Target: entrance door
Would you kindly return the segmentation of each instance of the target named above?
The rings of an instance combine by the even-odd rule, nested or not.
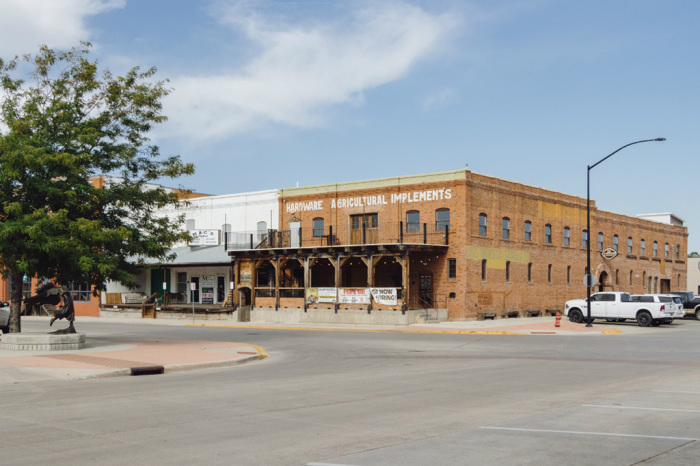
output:
[[[225,299],[225,277],[223,276],[217,276],[217,303],[223,303]]]
[[[290,236],[290,247],[301,247],[300,234],[301,224],[299,221],[289,222]]]
[[[669,279],[661,279],[660,282],[660,293],[662,294],[666,294],[670,292],[671,285],[671,280]]]
[[[378,213],[373,213],[371,214],[350,215],[351,223],[351,236],[350,240],[351,244],[376,244],[378,240]]]
[[[433,306],[432,279],[432,275],[421,275],[420,278],[419,299],[419,303],[421,307],[426,308],[432,308]]]
[[[199,287],[200,289],[199,282],[199,277],[197,277],[193,276],[192,278],[191,276],[191,283],[194,284],[194,291],[190,290],[190,298],[192,303],[199,303]]]
[[[163,269],[151,269],[151,294],[158,293],[158,297],[163,297],[163,282],[167,283],[165,291],[170,293],[170,283],[171,269],[165,269],[165,275]]]

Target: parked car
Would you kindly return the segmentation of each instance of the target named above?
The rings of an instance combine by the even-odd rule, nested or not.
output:
[[[9,333],[9,329],[10,309],[7,302],[0,302],[0,330],[4,334]]]
[[[590,296],[590,309],[591,319],[605,319],[619,321],[623,321],[627,319],[635,319],[639,326],[647,327],[653,324],[657,325],[666,319],[672,318],[673,310],[667,309],[665,304],[653,302],[633,302],[630,294],[625,292],[599,292]],[[588,311],[587,299],[576,299],[565,302],[565,314],[572,322],[581,323],[585,321]]]
[[[662,323],[669,324],[676,318],[682,318],[686,315],[680,297],[669,294],[644,294],[640,295],[632,295],[631,298],[633,302],[650,303],[665,303],[667,310],[670,309],[674,313],[672,317],[662,320]]]
[[[680,291],[678,292],[669,292],[668,294],[676,295],[680,298],[684,308],[686,315],[694,315],[700,321],[700,297],[695,295],[691,292],[687,291]]]

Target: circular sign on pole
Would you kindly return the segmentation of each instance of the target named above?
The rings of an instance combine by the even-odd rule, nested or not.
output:
[[[607,248],[600,252],[602,258],[607,260],[611,260],[618,256],[618,251],[613,248]]]
[[[586,274],[585,276],[584,274],[583,282],[584,286],[590,287],[594,287],[596,285],[597,281],[595,276],[591,274]]]

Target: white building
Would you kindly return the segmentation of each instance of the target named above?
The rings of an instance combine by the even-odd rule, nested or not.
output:
[[[161,215],[173,218],[184,216],[183,226],[193,237],[192,242],[176,244],[171,251],[176,257],[164,263],[150,262],[151,268],[138,277],[139,289],[132,291],[117,283],[109,283],[106,290],[111,293],[124,293],[135,291],[148,295],[166,290],[172,303],[222,304],[226,299],[232,278],[231,260],[226,250],[258,244],[269,229],[278,229],[279,207],[279,194],[277,189],[253,192],[202,197],[179,201],[179,205],[160,210]]]

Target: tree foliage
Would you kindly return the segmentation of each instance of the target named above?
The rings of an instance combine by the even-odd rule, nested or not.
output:
[[[81,47],[66,51],[55,51],[43,45],[36,54],[0,62],[0,196],[0,269],[11,277],[11,331],[18,331],[22,275],[50,278],[62,284],[87,282],[101,290],[109,279],[132,285],[140,259],[146,258],[165,259],[173,243],[187,237],[177,221],[156,215],[158,208],[177,203],[176,194],[155,183],[162,179],[174,179],[194,172],[193,166],[182,162],[179,156],[162,157],[157,146],[151,145],[147,135],[154,126],[167,120],[162,113],[162,100],[170,91],[166,81],[155,80],[156,68],[141,71],[137,66],[123,76],[114,76],[107,70],[100,72],[97,61],[90,59],[90,44],[84,42]],[[97,182],[103,176],[104,183]]]

